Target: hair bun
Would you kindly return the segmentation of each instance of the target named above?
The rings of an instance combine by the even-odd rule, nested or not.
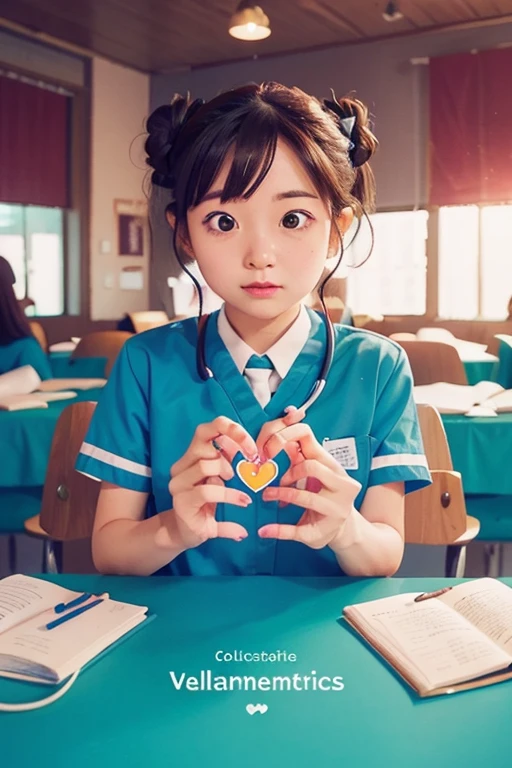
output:
[[[171,189],[174,185],[172,166],[172,152],[181,129],[185,123],[189,120],[204,103],[202,99],[191,101],[189,95],[186,97],[176,94],[168,105],[161,106],[154,110],[147,120],[146,126],[148,134],[145,144],[145,150],[147,154],[146,163],[154,169],[152,176],[152,183]]]
[[[368,109],[360,100],[347,97],[337,99],[332,90],[332,100],[323,100],[324,108],[334,114],[338,120],[339,129],[350,142],[348,153],[353,167],[357,168],[369,161],[378,147],[378,142],[370,127]]]

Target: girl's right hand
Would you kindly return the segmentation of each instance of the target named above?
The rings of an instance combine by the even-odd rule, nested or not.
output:
[[[209,423],[198,425],[190,446],[182,458],[171,467],[169,489],[173,499],[173,515],[181,545],[184,550],[196,547],[209,539],[219,537],[240,541],[248,536],[247,530],[242,526],[233,522],[219,522],[215,519],[216,505],[220,503],[227,503],[246,508],[252,501],[250,496],[235,489],[226,488],[224,482],[229,480],[235,475],[231,463],[239,450],[249,460],[254,461],[258,454],[256,444],[244,427],[228,418],[222,416]],[[213,440],[219,446],[220,450],[213,445]]]

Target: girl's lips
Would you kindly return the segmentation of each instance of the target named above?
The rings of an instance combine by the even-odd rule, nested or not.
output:
[[[247,286],[242,289],[250,295],[257,298],[268,298],[274,296],[279,289],[280,291],[280,286],[270,286]]]

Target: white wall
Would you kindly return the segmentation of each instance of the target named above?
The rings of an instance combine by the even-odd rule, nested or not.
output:
[[[95,320],[118,319],[128,312],[148,309],[149,256],[148,247],[144,257],[118,257],[117,252],[117,239],[114,210],[114,200],[144,200],[143,185],[145,175],[141,136],[148,113],[150,80],[148,76],[99,58],[94,58],[92,63],[91,144],[90,235],[91,318]],[[142,290],[124,290],[120,288],[121,267],[142,265],[144,286]],[[110,242],[110,253],[101,253],[101,241]]]

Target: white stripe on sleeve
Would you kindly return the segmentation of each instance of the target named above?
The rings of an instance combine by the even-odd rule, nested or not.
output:
[[[391,467],[404,466],[419,466],[428,469],[428,464],[425,455],[419,454],[393,454],[389,455],[374,457],[371,464],[370,471]]]
[[[117,468],[145,477],[152,477],[152,472],[151,467],[129,460],[112,453],[88,443],[84,441],[79,452],[85,455]]]

